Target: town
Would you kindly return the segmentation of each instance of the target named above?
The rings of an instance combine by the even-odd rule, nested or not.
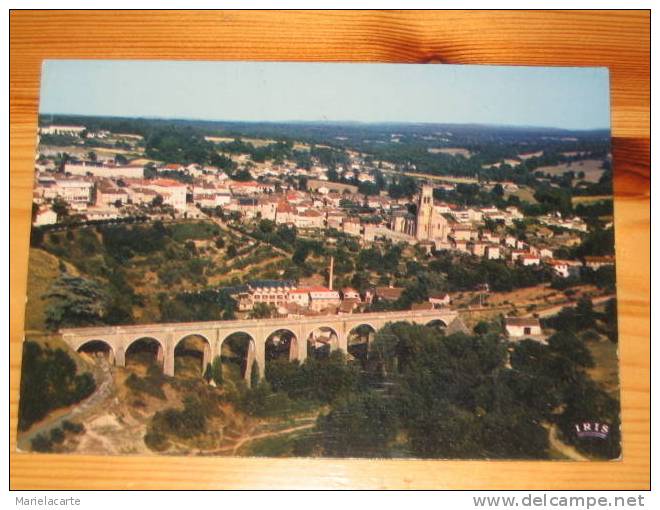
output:
[[[104,151],[102,156],[93,150],[65,154],[52,147],[46,147],[37,160],[34,194],[34,226],[79,222],[110,221],[137,217],[168,220],[213,218],[224,223],[248,227],[257,223],[288,226],[312,237],[323,231],[327,242],[336,241],[331,234],[338,233],[354,238],[362,247],[386,241],[419,247],[426,252],[453,251],[488,260],[502,260],[512,266],[545,266],[558,278],[577,278],[584,268],[594,271],[615,264],[612,256],[557,257],[579,243],[589,227],[582,217],[554,212],[536,216],[534,228],[521,234],[515,232],[517,222],[523,223],[526,217],[518,206],[473,205],[466,206],[435,198],[435,194],[456,192],[456,182],[422,183],[415,194],[394,197],[383,189],[386,171],[393,171],[395,164],[375,160],[360,152],[349,150],[341,169],[323,164],[322,157],[310,156],[305,166],[289,160],[254,162],[247,153],[218,151],[219,156],[234,169],[234,179],[224,170],[212,165],[169,163],[143,157],[140,135],[92,131],[81,125],[51,125],[41,129],[41,136],[69,137],[72,141],[112,141],[115,146],[127,147],[139,156],[131,160],[123,156],[124,151]],[[323,285],[304,286],[290,280],[247,281],[231,290],[239,312],[249,312],[257,305],[266,305],[283,317],[323,313],[353,313],[376,300],[396,300],[405,289],[391,285],[364,289],[362,293],[351,287],[335,288],[331,274]],[[494,194],[520,189],[516,183],[506,181],[481,183],[482,190]],[[446,292],[428,297],[428,307],[449,306],[452,299]],[[237,139],[205,136],[207,142],[241,146],[242,142]],[[522,159],[535,156],[521,153]],[[507,164],[520,162],[507,159]]]
[[[618,439],[582,448],[570,434],[573,418],[582,416],[583,402],[571,399],[570,381],[583,385],[585,394],[598,395],[599,409],[614,422],[617,418],[616,317],[611,157],[608,132],[442,125],[261,124],[42,115],[35,164],[26,331],[27,358],[34,372],[61,348],[90,369],[69,382],[78,400],[106,402],[116,395],[110,409],[89,405],[83,420],[92,433],[76,422],[55,429],[43,404],[26,402],[19,444],[40,451],[199,453],[225,455],[437,456],[471,458],[482,455],[505,458],[610,458],[618,455]],[[371,399],[385,407],[442,393],[454,399],[442,416],[466,408],[477,415],[492,402],[462,401],[462,379],[467,373],[482,385],[520,402],[510,416],[491,408],[498,420],[515,420],[534,439],[520,451],[513,421],[498,451],[479,438],[455,451],[436,422],[424,424],[422,409],[391,411],[404,421],[389,422],[389,415],[369,418]],[[368,419],[358,429],[342,425],[345,415]],[[500,372],[515,378],[496,389],[489,386]],[[530,389],[516,378],[539,380]],[[437,374],[430,386],[424,378],[427,370]],[[491,427],[485,422],[473,422],[474,431]],[[425,358],[424,348],[438,358]]]

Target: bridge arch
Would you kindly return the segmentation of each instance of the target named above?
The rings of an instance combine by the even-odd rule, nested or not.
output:
[[[197,375],[202,376],[206,368],[207,364],[211,362],[211,342],[204,334],[194,332],[185,334],[178,339],[174,345],[174,375],[193,376]]]
[[[254,363],[256,359],[256,351],[257,347],[255,335],[245,330],[238,329],[230,332],[224,336],[219,345],[219,351],[222,363],[223,379],[227,380],[229,378],[236,380],[243,379],[249,384]]]
[[[374,325],[368,322],[362,322],[364,323],[355,324],[349,331],[347,335],[346,345],[347,351],[352,357],[359,360],[364,364],[367,362],[367,359],[369,347],[375,336],[377,329]]]
[[[165,359],[166,345],[160,338],[150,335],[145,335],[134,338],[125,344],[124,349],[125,366],[134,365],[140,365],[147,366],[155,364],[163,368]]]
[[[326,323],[321,323],[316,325],[308,332],[306,340],[307,356],[317,358],[324,358],[329,356],[330,352],[339,348],[340,342],[340,334],[337,328]]]
[[[444,320],[439,318],[435,318],[428,321],[425,325],[425,326],[435,328],[441,330],[445,330],[448,326],[447,322]]]
[[[111,342],[101,338],[90,338],[78,343],[75,349],[77,353],[84,353],[96,357],[100,355],[104,356],[113,365],[115,361],[115,348]]]
[[[273,330],[265,336],[265,361],[267,365],[269,361],[277,359],[282,359],[286,356],[289,361],[299,359],[298,353],[300,341],[297,335],[292,328],[282,327]]]

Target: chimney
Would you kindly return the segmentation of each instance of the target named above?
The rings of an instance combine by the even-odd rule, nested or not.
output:
[[[334,258],[335,257],[331,256],[329,272],[329,289],[332,290],[333,290],[333,276],[334,262]]]

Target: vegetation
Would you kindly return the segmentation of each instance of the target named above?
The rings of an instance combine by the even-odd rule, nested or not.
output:
[[[80,401],[92,394],[96,387],[93,376],[87,372],[80,374],[73,359],[64,350],[44,347],[33,341],[27,340],[23,345],[23,355],[18,418],[19,430],[26,430],[34,423],[40,420],[53,410],[71,405]]]

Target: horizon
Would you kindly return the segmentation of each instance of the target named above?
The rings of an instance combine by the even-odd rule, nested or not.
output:
[[[602,131],[611,132],[611,127],[574,129],[551,126],[535,125],[516,125],[477,123],[416,122],[412,121],[376,121],[342,120],[248,120],[226,119],[214,119],[187,117],[132,116],[128,115],[94,115],[59,112],[39,112],[38,116],[80,117],[94,119],[133,120],[156,121],[187,122],[241,124],[260,125],[258,124],[285,125],[297,124],[306,125],[324,125],[347,126],[353,125],[376,126],[415,126],[470,127],[500,128],[517,130],[530,129],[564,131],[573,133],[580,132],[593,132]]]
[[[607,68],[495,66],[431,64],[373,64],[262,62],[45,60],[43,64],[39,114],[45,115],[140,118],[144,119],[258,123],[383,124],[431,124],[558,129],[573,131],[610,130],[609,77]]]

